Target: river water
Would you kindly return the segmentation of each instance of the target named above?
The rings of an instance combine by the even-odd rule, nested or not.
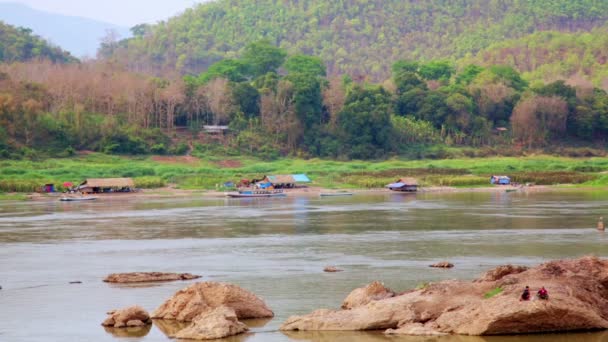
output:
[[[351,290],[378,279],[399,292],[423,283],[445,279],[472,279],[490,268],[507,263],[530,265],[553,259],[593,255],[608,257],[608,235],[595,231],[597,217],[608,216],[608,193],[594,192],[561,192],[557,193],[514,193],[380,194],[330,198],[294,197],[279,199],[104,199],[94,202],[0,202],[0,341],[170,341],[166,334],[180,327],[156,324],[145,330],[107,330],[100,326],[107,310],[138,304],[151,311],[177,291],[192,282],[175,282],[141,286],[119,286],[102,283],[108,273],[138,271],[188,272],[203,275],[202,280],[229,282],[242,286],[263,298],[276,314],[272,321],[247,321],[254,333],[221,341],[352,341],[523,342],[608,341],[608,332],[504,337],[386,337],[379,333],[348,332],[334,333],[279,332],[278,327],[291,315],[308,313],[318,308],[337,308]],[[449,270],[428,268],[429,263],[450,260],[456,267]],[[322,268],[333,264],[345,272],[324,274]]]

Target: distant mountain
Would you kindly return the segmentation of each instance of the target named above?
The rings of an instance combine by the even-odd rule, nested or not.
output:
[[[164,22],[149,26],[134,37],[102,51],[101,56],[117,59],[135,70],[152,71],[158,73],[177,70],[183,73],[199,73],[218,60],[238,56],[246,44],[262,39],[267,39],[292,53],[299,52],[319,56],[324,60],[331,75],[345,73],[373,80],[383,80],[389,76],[391,64],[398,59],[447,59],[454,60],[475,54],[501,41],[520,38],[540,31],[585,32],[606,24],[608,17],[608,1],[588,0],[346,0],[337,1],[317,0],[219,0],[198,5]]]
[[[57,63],[67,63],[78,61],[70,53],[50,44],[42,38],[33,34],[31,30],[26,28],[12,26],[0,21],[0,62],[20,62],[35,59],[47,59]]]
[[[86,18],[62,15],[38,10],[34,9],[22,4],[0,2],[0,20],[12,25],[19,26],[31,29],[33,33],[42,37],[70,52],[75,56],[80,57],[86,56],[95,57],[98,48],[100,44],[100,39],[105,36],[108,30],[114,30],[122,38],[126,38],[130,36],[130,32],[128,28],[122,27],[108,23]]]

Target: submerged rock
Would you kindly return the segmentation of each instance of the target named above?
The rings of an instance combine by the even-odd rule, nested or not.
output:
[[[377,281],[375,281],[370,284],[364,287],[353,290],[346,298],[343,302],[342,309],[350,309],[364,305],[368,304],[370,302],[392,297],[396,294],[391,290],[387,288],[381,283]]]
[[[201,276],[188,273],[173,273],[151,272],[133,272],[129,273],[114,273],[107,276],[103,281],[111,283],[128,283],[151,282],[175,281],[182,280],[188,280],[197,279],[201,277]]]
[[[428,266],[430,267],[439,268],[453,268],[454,266],[455,265],[451,263],[446,261],[445,261],[434,264]]]
[[[201,314],[195,318],[190,326],[176,333],[173,337],[180,339],[206,340],[213,339],[217,339],[235,335],[248,331],[248,327],[243,323],[238,321],[238,319],[234,309],[224,306],[220,306],[209,312]]]
[[[608,261],[593,257],[586,257],[582,259],[554,261],[529,269],[507,265],[488,272],[481,278],[472,282],[450,280],[430,284],[423,289],[409,291],[397,296],[377,300],[346,310],[318,310],[303,316],[292,316],[281,326],[281,330],[364,330],[395,329],[386,332],[421,335],[438,334],[488,335],[534,333],[600,329],[608,329]],[[543,285],[549,292],[549,300],[518,301],[524,286],[529,286],[535,292]]]
[[[191,321],[200,314],[208,312],[220,306],[225,306],[234,309],[238,319],[274,317],[274,313],[267,307],[263,300],[258,297],[254,294],[238,286],[232,284],[213,282],[200,282],[187,287],[177,292],[169,299],[153,312],[152,318],[169,319],[181,321]]]
[[[139,327],[147,325],[152,323],[148,312],[139,306],[132,306],[119,310],[115,310],[108,312],[109,317],[101,324],[104,326],[118,328],[135,327]]]

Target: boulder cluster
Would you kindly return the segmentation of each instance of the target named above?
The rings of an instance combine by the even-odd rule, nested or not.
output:
[[[110,312],[110,316],[103,322],[103,326],[112,326],[116,328],[135,326],[140,326],[151,323],[151,318],[165,320],[172,320],[191,323],[187,326],[170,337],[185,339],[204,340],[221,338],[246,332],[249,328],[238,319],[267,318],[275,315],[258,296],[236,285],[216,282],[199,282],[179,291],[166,301],[150,315],[141,308],[137,306]]]
[[[377,281],[352,291],[344,300],[340,309],[320,309],[306,315],[289,317],[280,329],[286,333],[290,331],[340,331],[383,330],[387,334],[434,336],[453,334],[466,335],[490,335],[557,332],[608,329],[608,261],[594,257],[584,257],[579,259],[551,261],[532,268],[508,265],[492,269],[473,281],[450,280],[426,284],[422,287],[400,293],[392,290]],[[110,312],[103,325],[112,328],[145,327],[155,319],[155,323],[172,338],[205,340],[227,337],[248,331],[248,327],[238,320],[245,319],[274,317],[273,311],[256,295],[236,285],[216,282],[199,282],[180,290],[162,304],[150,315],[143,308],[136,306]],[[520,294],[527,285],[533,293],[543,287],[549,291],[548,300],[534,297],[523,301]],[[168,321],[179,322],[179,328],[169,328]]]
[[[507,265],[491,270],[475,281],[460,281],[452,280],[429,284],[422,288],[397,294],[378,283],[373,283],[363,288],[354,290],[345,300],[341,310],[320,309],[307,315],[291,317],[281,326],[281,330],[319,331],[324,330],[384,330],[388,334],[429,335],[459,334],[466,335],[489,335],[556,332],[583,330],[608,329],[608,261],[593,257],[587,257],[579,259],[548,262],[534,268],[530,268]],[[526,285],[535,290],[544,286],[549,292],[549,300],[534,299],[529,301],[520,301],[520,296]]]

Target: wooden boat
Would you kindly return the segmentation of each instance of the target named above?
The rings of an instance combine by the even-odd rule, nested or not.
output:
[[[60,200],[61,201],[69,202],[78,201],[88,201],[97,200],[97,197],[61,197]]]
[[[338,192],[324,193],[320,193],[320,196],[322,197],[326,197],[343,196],[352,196],[353,194],[353,193],[343,191],[345,192]]]
[[[287,195],[281,190],[242,190],[236,193],[227,193],[226,196],[233,198],[257,198],[278,197],[284,197]]]

